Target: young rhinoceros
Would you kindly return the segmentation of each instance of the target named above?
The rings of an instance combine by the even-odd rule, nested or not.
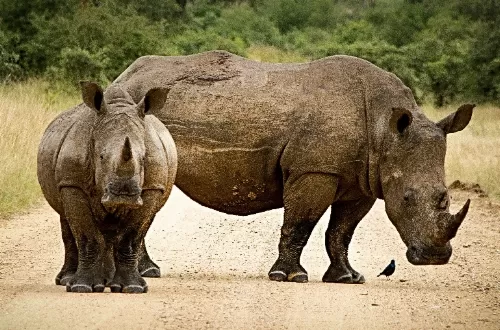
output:
[[[167,92],[163,89],[150,89],[137,105],[119,85],[113,84],[104,92],[96,83],[82,82],[82,94],[84,103],[59,115],[47,128],[40,143],[38,154],[38,179],[45,197],[49,203],[60,215],[62,234],[66,252],[64,265],[55,282],[66,286],[69,292],[102,292],[107,284],[114,292],[147,293],[147,284],[138,272],[138,258],[143,247],[143,239],[155,215],[166,201],[171,191],[177,169],[177,153],[171,135],[156,117],[148,114],[151,110],[163,108]]]
[[[378,198],[385,200],[387,214],[408,247],[407,258],[412,264],[442,264],[448,262],[452,252],[450,243],[468,210],[469,202],[455,215],[449,214],[449,198],[445,183],[444,166],[447,135],[464,129],[471,118],[473,105],[463,105],[455,112],[437,123],[430,121],[418,107],[410,90],[394,75],[364,60],[348,56],[334,56],[304,64],[276,64],[255,62],[223,51],[214,51],[188,56],[146,56],[135,61],[115,82],[123,85],[136,101],[143,97],[150,87],[161,86],[170,89],[165,107],[154,113],[169,129],[176,142],[180,165],[175,184],[192,199],[207,207],[231,214],[248,215],[284,206],[284,219],[279,246],[279,257],[268,274],[271,280],[305,282],[309,277],[299,261],[302,251],[314,227],[324,212],[331,206],[330,222],[326,234],[326,245],[331,264],[323,278],[327,282],[363,283],[365,279],[350,266],[347,256],[349,243],[356,227]]]

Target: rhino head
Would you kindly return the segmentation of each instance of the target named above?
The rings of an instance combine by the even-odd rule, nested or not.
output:
[[[100,86],[91,82],[81,82],[81,87],[83,100],[87,107],[97,114],[92,133],[91,152],[96,192],[101,196],[101,203],[107,212],[114,213],[117,209],[128,210],[140,207],[144,203],[141,197],[144,180],[144,165],[146,154],[145,136],[146,132],[144,119],[147,113],[156,108],[162,108],[166,100],[167,90],[159,88],[150,90],[138,104],[134,103],[132,97],[117,85],[111,85],[104,93]]]
[[[469,199],[457,214],[449,214],[449,196],[445,183],[445,173],[444,168],[446,148],[446,135],[459,131],[467,126],[471,118],[474,105],[467,104],[461,106],[458,110],[440,121],[435,123],[426,118],[420,111],[411,111],[401,108],[393,108],[389,121],[389,132],[384,139],[384,147],[381,154],[380,167],[381,190],[386,204],[386,211],[390,220],[395,226],[407,247],[406,255],[409,262],[416,265],[439,264],[447,263],[452,253],[450,241],[456,234],[468,211],[470,201]]]

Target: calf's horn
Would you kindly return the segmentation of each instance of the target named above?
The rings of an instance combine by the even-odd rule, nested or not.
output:
[[[122,160],[125,162],[129,161],[132,157],[132,153],[130,141],[128,137],[126,137],[125,142],[122,149]]]

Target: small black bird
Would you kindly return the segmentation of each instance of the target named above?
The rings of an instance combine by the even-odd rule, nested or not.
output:
[[[392,275],[395,271],[395,260],[391,260],[390,264],[376,277],[378,277],[385,274],[386,278]]]

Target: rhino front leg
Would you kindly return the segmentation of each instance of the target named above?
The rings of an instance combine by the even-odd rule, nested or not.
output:
[[[278,259],[272,267],[268,275],[271,280],[278,281],[307,282],[308,278],[307,272],[300,264],[300,257],[303,249],[306,244],[313,229],[322,215],[333,202],[338,182],[338,180],[335,176],[321,173],[308,173],[291,182],[289,181],[285,183],[284,192],[284,222],[281,231],[281,236],[279,246],[279,255]]]
[[[130,212],[125,231],[122,233],[115,249],[115,260],[116,270],[115,275],[110,284],[111,292],[135,293],[145,293],[149,290],[147,284],[139,272],[139,260],[144,238],[152,222],[154,216],[161,206],[160,204],[162,192],[157,190],[145,190],[142,196],[143,202],[143,206]]]
[[[349,263],[348,258],[348,247],[352,238],[355,229],[364,216],[369,212],[376,199],[374,198],[364,198],[356,201],[339,202],[332,205],[330,220],[328,228],[325,237],[327,252],[330,259],[331,263],[323,278],[323,282],[348,283],[360,284],[365,282],[364,276],[353,269]]]
[[[66,288],[68,292],[100,292],[104,291],[105,285],[105,279],[103,262],[103,258],[106,248],[106,244],[103,236],[96,226],[87,198],[84,192],[77,188],[71,187],[63,187],[61,193],[65,214],[78,248],[78,264],[76,272],[66,284]]]
[[[55,281],[56,285],[61,285],[65,286],[74,274],[76,273],[78,265],[78,251],[75,239],[72,233],[67,219],[61,216],[60,221],[63,244],[64,244],[65,254],[64,263],[61,270],[56,277]]]
[[[127,227],[127,232],[122,235],[116,248],[115,259],[116,270],[115,275],[110,284],[111,292],[136,293],[146,293],[148,289],[146,281],[141,276],[138,270],[138,266],[139,252],[141,244],[141,229],[136,225],[132,225]]]

